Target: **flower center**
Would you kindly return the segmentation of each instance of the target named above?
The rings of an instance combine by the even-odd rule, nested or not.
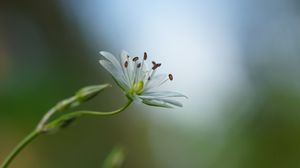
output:
[[[141,94],[144,86],[144,82],[142,81],[138,81],[140,82],[134,83],[132,90],[132,92],[138,94],[138,95]]]

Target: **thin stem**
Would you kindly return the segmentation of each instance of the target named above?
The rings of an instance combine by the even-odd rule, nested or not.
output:
[[[47,124],[43,125],[43,127],[39,128],[39,127],[26,136],[12,151],[7,157],[4,161],[0,167],[1,168],[7,168],[12,161],[22,150],[23,149],[39,135],[46,131],[46,132],[57,127],[62,126],[61,123],[64,124],[70,120],[71,119],[84,115],[102,115],[100,116],[114,115],[119,113],[123,111],[133,102],[130,98],[127,103],[122,107],[116,110],[108,112],[87,111],[79,111],[66,114],[55,120]],[[49,115],[49,113],[45,114],[48,116],[40,123],[43,123],[48,120],[53,113],[51,111]]]
[[[37,130],[42,130],[42,129],[44,126],[52,116],[55,113],[61,110],[66,106],[71,104],[71,103],[76,101],[76,97],[73,97],[69,98],[60,102],[48,111],[43,117],[37,126]]]
[[[56,128],[59,124],[63,125],[67,122],[68,124],[68,121],[72,121],[77,118],[84,115],[94,115],[103,116],[114,115],[119,113],[125,110],[132,102],[133,101],[129,99],[127,103],[122,107],[116,110],[107,112],[91,111],[78,111],[66,114],[51,122],[45,125],[45,128],[48,129]]]
[[[51,108],[43,117],[37,126],[37,130],[41,130],[42,128],[52,115],[57,112],[56,108]]]
[[[75,114],[80,115],[78,114],[83,115],[104,115],[102,116],[109,115],[114,115],[119,113],[126,109],[132,102],[130,99],[124,106],[116,110],[108,112],[104,112],[90,111],[79,111],[71,113],[70,114],[70,115]]]
[[[1,168],[7,168],[12,161],[22,150],[25,147],[39,135],[40,135],[41,132],[40,132],[36,130],[34,130],[23,139],[12,151],[6,158],[0,167]]]

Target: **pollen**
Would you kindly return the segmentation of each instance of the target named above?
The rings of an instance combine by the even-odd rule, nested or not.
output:
[[[157,63],[159,64],[154,64],[152,68],[152,70],[154,70],[161,66],[161,63]]]
[[[171,81],[173,80],[173,76],[174,75],[170,74],[168,76]]]
[[[148,53],[144,52],[144,56],[143,59],[146,60],[147,58],[147,54]]]
[[[136,61],[140,58],[138,57],[134,57],[132,60],[135,62]]]

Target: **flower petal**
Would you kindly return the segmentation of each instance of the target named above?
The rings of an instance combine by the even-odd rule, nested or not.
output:
[[[120,63],[113,54],[110,53],[105,51],[100,51],[99,53],[113,64],[116,68],[121,70],[121,66]]]
[[[135,72],[135,62],[131,59],[133,59],[133,57],[129,57],[128,59],[128,63],[127,72],[130,85],[133,86],[134,82]]]
[[[172,106],[168,104],[163,101],[156,100],[152,99],[143,99],[143,103],[147,105],[159,107],[170,108],[174,108]]]
[[[168,99],[157,99],[155,100],[160,100],[168,104],[169,104],[179,107],[183,107],[182,103],[179,102],[179,101]]]
[[[128,52],[124,50],[123,49],[120,55],[121,65],[124,75],[124,78],[128,86],[130,86],[130,81],[127,68],[126,68],[124,64],[125,64],[126,61],[128,61]]]
[[[159,86],[167,79],[167,75],[165,74],[161,74],[153,76],[150,80],[146,79],[148,81],[144,82],[146,83],[144,90],[145,91],[146,91],[150,90]]]
[[[179,107],[183,107],[183,106],[179,101],[163,98],[157,98],[149,99],[145,99],[141,97],[139,97],[143,99],[143,103],[147,104],[148,105],[153,105],[153,103],[155,107],[156,106],[165,107],[166,106],[170,108],[171,107],[175,106]]]
[[[127,86],[126,81],[125,83],[123,72],[119,70],[110,62],[106,60],[100,60],[99,63],[111,74],[114,78],[115,79],[121,83],[123,85],[128,87],[130,86]]]
[[[134,82],[134,63],[136,63],[132,61],[133,57],[129,56],[128,52],[124,50],[121,53],[120,58],[121,56],[121,64],[124,64],[127,60],[128,65],[126,66],[128,67],[125,67],[122,65],[122,69],[124,73],[125,78],[129,86],[132,86]]]
[[[171,91],[153,91],[151,92],[144,92],[143,95],[139,96],[142,98],[151,98],[149,99],[156,98],[160,98],[175,97],[183,97],[188,98],[188,97],[180,93]]]
[[[120,55],[120,58],[122,61],[123,64],[127,58],[128,54],[129,55],[127,51],[123,50],[122,51]]]

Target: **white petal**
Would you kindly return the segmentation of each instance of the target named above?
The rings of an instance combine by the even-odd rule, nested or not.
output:
[[[159,98],[147,99],[147,98],[145,99],[140,96],[138,97],[142,98],[144,103],[146,104],[153,103],[151,104],[155,103],[154,104],[164,105],[164,106],[166,105],[171,107],[174,106],[180,107],[184,106],[178,101],[164,98]]]
[[[126,61],[124,60],[126,60],[128,55],[129,55],[127,51],[123,50],[122,49],[122,53],[121,51],[120,57],[122,61],[122,63]]]
[[[147,81],[145,86],[144,91],[147,91],[151,89],[159,87],[164,81],[168,79],[166,74],[158,74],[160,75],[156,75],[151,78],[149,79],[151,80],[146,79],[149,81]]]
[[[127,86],[130,86],[130,82],[127,68],[124,66],[125,62],[129,59],[127,58],[128,56],[128,52],[127,52],[124,50],[123,50],[120,55],[121,64],[124,75],[124,79],[125,79],[127,84],[129,85]]]
[[[122,65],[122,68],[124,73],[125,79],[126,79],[128,84],[131,86],[133,85],[134,79],[134,63],[136,63],[132,61],[133,57],[132,57],[127,54],[129,53],[124,50],[121,53],[120,58],[121,56],[121,61],[123,65],[127,60],[128,64],[127,68],[126,68]]]
[[[146,77],[148,72],[148,68],[146,63],[145,62],[144,60],[142,63],[141,71],[140,69],[139,79],[144,81]]]
[[[145,99],[144,98],[143,103],[151,106],[161,107],[168,108],[174,108],[172,106],[168,104],[163,101],[156,100],[150,99]]]
[[[100,60],[99,62],[111,75],[123,85],[127,86],[128,87],[124,79],[123,72],[119,70],[110,62],[106,60]]]
[[[171,91],[155,91],[157,92],[151,91],[153,92],[144,92],[143,95],[139,96],[142,98],[160,98],[175,97],[183,97],[188,98],[188,97],[180,93]]]
[[[135,63],[136,62],[132,61],[133,57],[129,57],[128,60],[127,74],[128,74],[129,81],[131,85],[132,86],[133,86],[134,80],[135,70],[134,72],[135,68],[135,65],[134,67]]]
[[[100,54],[112,63],[116,68],[121,70],[121,66],[120,63],[113,54],[110,53],[105,51],[100,51]]]
[[[179,101],[168,99],[158,99],[156,100],[160,100],[167,103],[167,104],[171,104],[178,107],[183,107],[183,106]]]

